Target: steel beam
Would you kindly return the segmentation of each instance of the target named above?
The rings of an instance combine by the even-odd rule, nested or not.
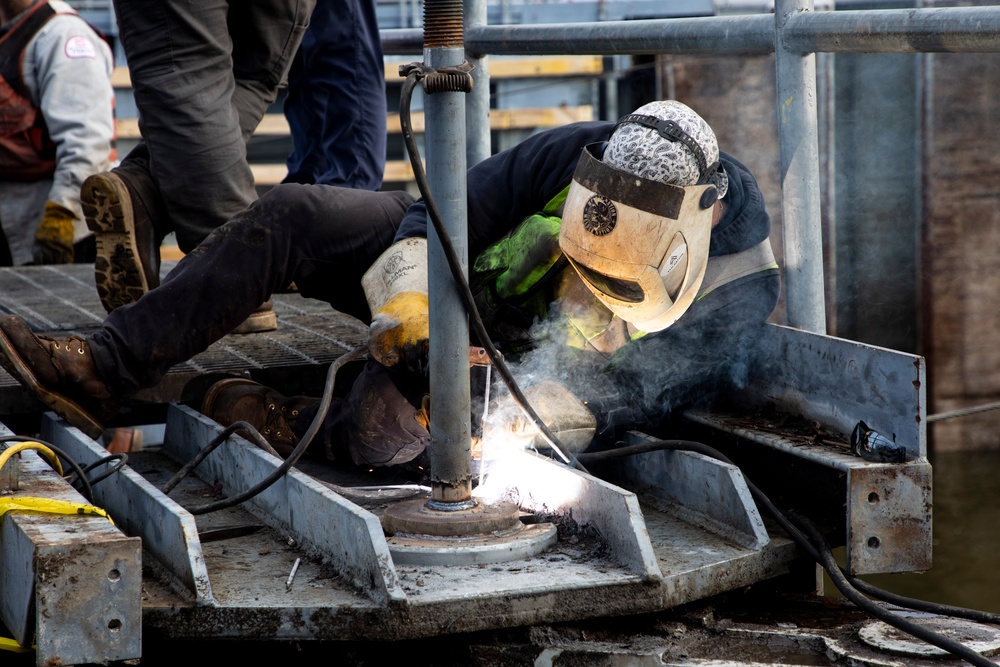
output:
[[[692,421],[768,449],[773,455],[758,473],[769,476],[772,489],[824,510],[830,516],[841,514],[849,569],[854,575],[927,570],[932,566],[932,471],[926,455],[925,396],[926,373],[922,357],[774,325],[765,327],[745,388],[735,393],[734,400],[743,407],[738,415],[692,411],[685,415]],[[901,448],[906,460],[900,463],[869,462],[851,453],[849,435],[861,420]],[[803,437],[783,424],[752,416],[760,409],[793,416],[823,432],[822,438]]]
[[[0,525],[0,618],[21,646],[36,645],[37,665],[102,663],[141,658],[142,569],[140,539],[124,536],[108,519],[99,516],[37,513],[17,510],[7,513]],[[39,498],[79,504],[90,504],[32,450],[21,452],[19,488],[11,497],[15,499]]]
[[[141,538],[145,551],[155,557],[162,576],[169,577],[171,585],[178,586],[187,591],[201,604],[211,603],[213,597],[194,517],[130,467],[126,466],[94,488],[95,501],[109,512],[121,530],[127,534]],[[107,451],[76,428],[70,427],[52,413],[47,413],[41,423],[41,436],[66,452],[83,466],[88,465],[107,455]]]

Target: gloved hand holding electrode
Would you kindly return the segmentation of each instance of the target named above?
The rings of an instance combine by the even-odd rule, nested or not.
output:
[[[362,284],[372,317],[369,338],[369,352],[376,361],[387,367],[401,365],[413,371],[423,372],[427,366],[429,330],[428,308],[427,241],[423,238],[412,238],[397,242],[384,251],[363,276]]]

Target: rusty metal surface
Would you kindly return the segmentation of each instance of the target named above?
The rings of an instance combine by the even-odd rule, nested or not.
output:
[[[811,466],[817,482],[822,476],[836,491],[827,497],[814,497],[809,500],[843,516],[849,570],[855,575],[926,570],[932,565],[932,473],[927,457],[926,428],[926,371],[923,357],[770,324],[761,338],[744,388],[734,393],[732,403],[741,407],[727,414],[720,411],[689,411],[685,416],[694,423],[723,434],[738,435],[739,442],[760,444],[773,457],[772,476],[780,477],[780,471],[803,470]],[[849,435],[862,420],[903,450],[905,463],[871,463],[853,454],[849,442]]]
[[[780,486],[782,472],[795,469],[795,459],[801,459],[833,472],[828,478],[842,480],[834,483],[836,491],[825,496],[816,493],[809,501],[824,506],[833,514],[839,513],[844,521],[848,568],[854,575],[928,570],[932,561],[932,472],[930,463],[925,459],[896,464],[871,463],[851,453],[845,436],[824,431],[823,442],[811,442],[799,433],[777,427],[763,419],[748,419],[746,414],[739,415],[690,411],[686,415],[691,421],[722,433],[739,436],[741,442],[759,445],[779,455],[773,467]],[[755,479],[755,483],[761,484],[765,480]]]
[[[97,516],[29,513],[17,511],[6,514],[0,530],[0,619],[22,646],[35,644],[39,665],[103,663],[140,657],[142,632],[142,565],[140,540],[123,534],[105,518]],[[13,496],[17,498],[43,498],[81,504],[90,504],[66,483],[35,451],[22,451],[20,489]]]
[[[195,398],[190,393],[203,385],[190,381],[207,374],[244,374],[280,385],[281,379],[312,369],[321,369],[346,352],[363,342],[368,329],[355,319],[334,311],[327,303],[291,294],[274,294],[273,302],[279,326],[276,331],[226,336],[199,355],[174,367],[158,386],[139,393],[135,398],[136,402],[161,403]],[[105,312],[98,299],[91,265],[78,265],[0,268],[0,313],[19,315],[37,332],[56,336],[89,334],[101,326]],[[0,368],[0,414],[43,412],[45,407]],[[168,272],[174,263],[163,264],[163,272]]]
[[[739,394],[742,405],[758,406],[773,403],[783,412],[802,415],[838,432],[848,434],[863,420],[874,430],[889,437],[906,451],[908,460],[926,459],[926,365],[923,357],[777,325],[768,325],[757,342],[756,354],[750,366],[750,375],[746,390]]]

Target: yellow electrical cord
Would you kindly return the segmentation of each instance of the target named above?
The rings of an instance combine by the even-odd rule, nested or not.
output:
[[[34,497],[0,497],[0,518],[10,511],[28,511],[52,514],[101,516],[108,519],[113,525],[113,521],[103,508],[66,501]],[[47,458],[60,476],[64,474],[59,458],[47,445],[34,441],[27,441],[13,444],[0,452],[0,470],[16,454],[25,450],[35,450]],[[16,640],[0,636],[0,651],[22,653],[34,651],[34,646],[29,648],[21,646]]]
[[[4,637],[0,637],[0,650],[18,653],[24,653],[34,651],[34,646],[29,648],[21,646],[16,640]]]
[[[26,511],[50,514],[71,515],[83,515],[98,516],[108,519],[113,525],[113,521],[104,509],[97,507],[68,501],[45,498],[19,496],[21,497],[0,497],[0,517],[11,511]]]
[[[46,457],[60,476],[64,475],[62,467],[57,455],[48,447],[42,443],[34,441],[26,441],[10,445],[0,453],[0,470],[4,466],[11,457],[15,454],[25,450],[35,450]]]

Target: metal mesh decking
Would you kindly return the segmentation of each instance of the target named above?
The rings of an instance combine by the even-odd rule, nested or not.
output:
[[[319,376],[328,364],[365,340],[368,328],[355,319],[337,312],[324,302],[304,298],[297,294],[281,294],[272,298],[279,328],[275,331],[253,334],[226,336],[192,359],[174,367],[158,387],[143,392],[138,398],[146,402],[166,402],[193,398],[186,389],[195,378],[224,374],[247,374],[261,380]],[[21,316],[37,332],[55,336],[76,335],[84,336],[99,328],[106,314],[97,296],[91,264],[59,266],[0,268],[0,311]],[[11,377],[0,368],[0,414],[31,412],[45,409]],[[172,267],[167,263],[164,272]]]

